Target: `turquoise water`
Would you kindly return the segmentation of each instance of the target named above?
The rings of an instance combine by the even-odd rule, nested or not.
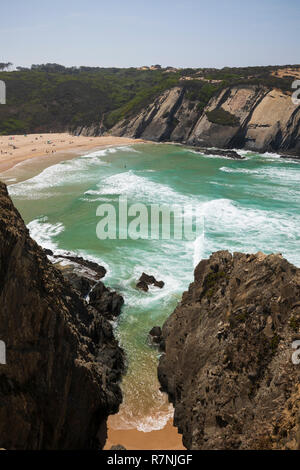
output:
[[[128,371],[123,383],[124,400],[119,414],[112,422],[116,428],[135,428],[146,431],[160,428],[172,414],[165,396],[160,392],[156,377],[157,351],[150,348],[147,342],[147,334],[153,325],[161,325],[174,308],[191,281],[195,264],[203,257],[207,257],[211,252],[222,249],[249,252],[280,252],[290,261],[300,267],[299,229],[300,225],[300,167],[298,163],[281,159],[275,154],[258,155],[250,152],[241,152],[247,158],[240,162],[212,156],[205,156],[183,147],[169,144],[143,144],[133,146],[106,149],[60,163],[45,169],[36,176],[21,183],[10,185],[9,191],[35,239],[44,246],[56,250],[67,250],[95,259],[108,268],[106,283],[123,294],[125,301],[123,313],[116,325],[116,332],[127,353],[128,361]],[[128,196],[128,204],[142,202],[148,206],[152,203],[191,205],[201,209],[205,216],[205,233],[195,241],[161,240],[98,240],[95,229],[100,218],[95,215],[98,204],[110,202],[117,206],[119,195]],[[166,282],[163,289],[153,288],[147,293],[136,290],[135,284],[143,270]]]

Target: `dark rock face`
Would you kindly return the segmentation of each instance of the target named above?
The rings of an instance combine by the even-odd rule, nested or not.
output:
[[[190,449],[300,449],[300,366],[292,362],[292,342],[300,337],[300,270],[278,255],[249,255],[222,251],[213,254],[208,260],[202,260],[195,270],[195,279],[183,296],[181,302],[163,326],[163,335],[166,345],[165,354],[161,357],[158,372],[160,382],[175,407],[175,424],[183,435],[183,444]]]
[[[290,95],[275,89],[252,85],[240,85],[222,89],[213,96],[203,110],[202,102],[190,100],[183,85],[175,87],[166,91],[156,98],[153,103],[143,109],[139,113],[116,124],[109,132],[113,135],[131,137],[163,142],[170,141],[206,148],[214,147],[224,149],[244,148],[255,151],[264,152],[293,152],[300,156],[300,107],[293,104]],[[217,113],[223,115],[231,115],[234,125],[230,122],[213,122],[209,116]]]
[[[162,281],[157,281],[154,276],[146,274],[147,273],[142,273],[141,277],[140,277],[138,282],[136,286],[138,288],[145,291],[146,293],[149,289],[149,285],[153,285],[156,287],[163,288],[164,286],[164,282]]]
[[[124,365],[123,353],[114,338],[112,328],[100,309],[97,311],[86,303],[64,278],[61,272],[49,262],[44,251],[30,237],[28,231],[8,195],[4,184],[0,183],[0,339],[6,343],[7,364],[0,366],[0,446],[9,449],[86,449],[103,447],[106,439],[106,420],[109,414],[116,412],[122,399],[119,382]]]
[[[160,351],[164,351],[165,347],[165,343],[164,339],[162,335],[162,331],[161,327],[157,326],[156,326],[152,328],[149,333],[150,345],[158,347]]]
[[[86,297],[89,293],[92,288],[95,284],[95,281],[92,280],[84,276],[79,275],[75,272],[64,272],[63,274],[65,278],[69,281],[73,288],[79,292],[81,297]]]
[[[90,293],[90,305],[93,307],[105,317],[110,320],[111,320],[120,315],[121,311],[124,301],[123,297],[117,293],[105,287],[105,286],[100,280]]]

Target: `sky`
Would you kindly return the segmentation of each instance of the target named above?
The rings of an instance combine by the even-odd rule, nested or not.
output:
[[[62,64],[66,66],[134,67],[156,64],[179,67],[209,67],[298,64],[300,60],[298,48],[300,24],[300,0],[294,0],[105,0],[0,0],[0,62],[11,62],[16,66],[27,66],[49,62]]]

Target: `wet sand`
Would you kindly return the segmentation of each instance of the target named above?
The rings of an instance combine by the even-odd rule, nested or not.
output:
[[[108,436],[104,450],[109,450],[112,446],[120,444],[126,448],[126,450],[186,450],[182,443],[182,436],[177,432],[177,428],[174,427],[171,420],[170,420],[163,429],[149,432],[143,432],[135,429],[123,430],[117,430],[110,427],[110,419],[108,419]]]

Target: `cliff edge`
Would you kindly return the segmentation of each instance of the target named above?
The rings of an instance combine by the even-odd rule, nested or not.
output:
[[[277,89],[273,89],[260,85],[237,85],[222,89],[215,94],[204,107],[201,101],[201,95],[191,97],[184,86],[178,86],[166,91],[136,115],[119,122],[109,131],[112,135],[146,139],[159,142],[169,141],[182,143],[194,146],[215,147],[226,149],[242,148],[260,152],[284,152],[300,155],[300,105],[296,106],[293,102],[290,94]]]
[[[81,449],[102,448],[106,439],[106,420],[108,415],[116,412],[122,399],[119,382],[123,368],[123,353],[114,338],[111,324],[103,315],[85,302],[56,268],[49,262],[45,253],[30,237],[24,222],[10,200],[5,185],[0,182],[0,339],[6,345],[6,364],[0,364],[0,447],[8,449]]]
[[[175,407],[174,423],[183,435],[183,443],[189,449],[300,449],[300,365],[292,362],[292,342],[300,339],[300,270],[278,255],[265,255],[261,253],[254,255],[236,253],[232,255],[226,250],[214,254],[208,259],[202,260],[196,268],[194,281],[183,295],[181,302],[164,324],[162,333],[165,344],[165,352],[161,357],[158,372],[160,382]]]

